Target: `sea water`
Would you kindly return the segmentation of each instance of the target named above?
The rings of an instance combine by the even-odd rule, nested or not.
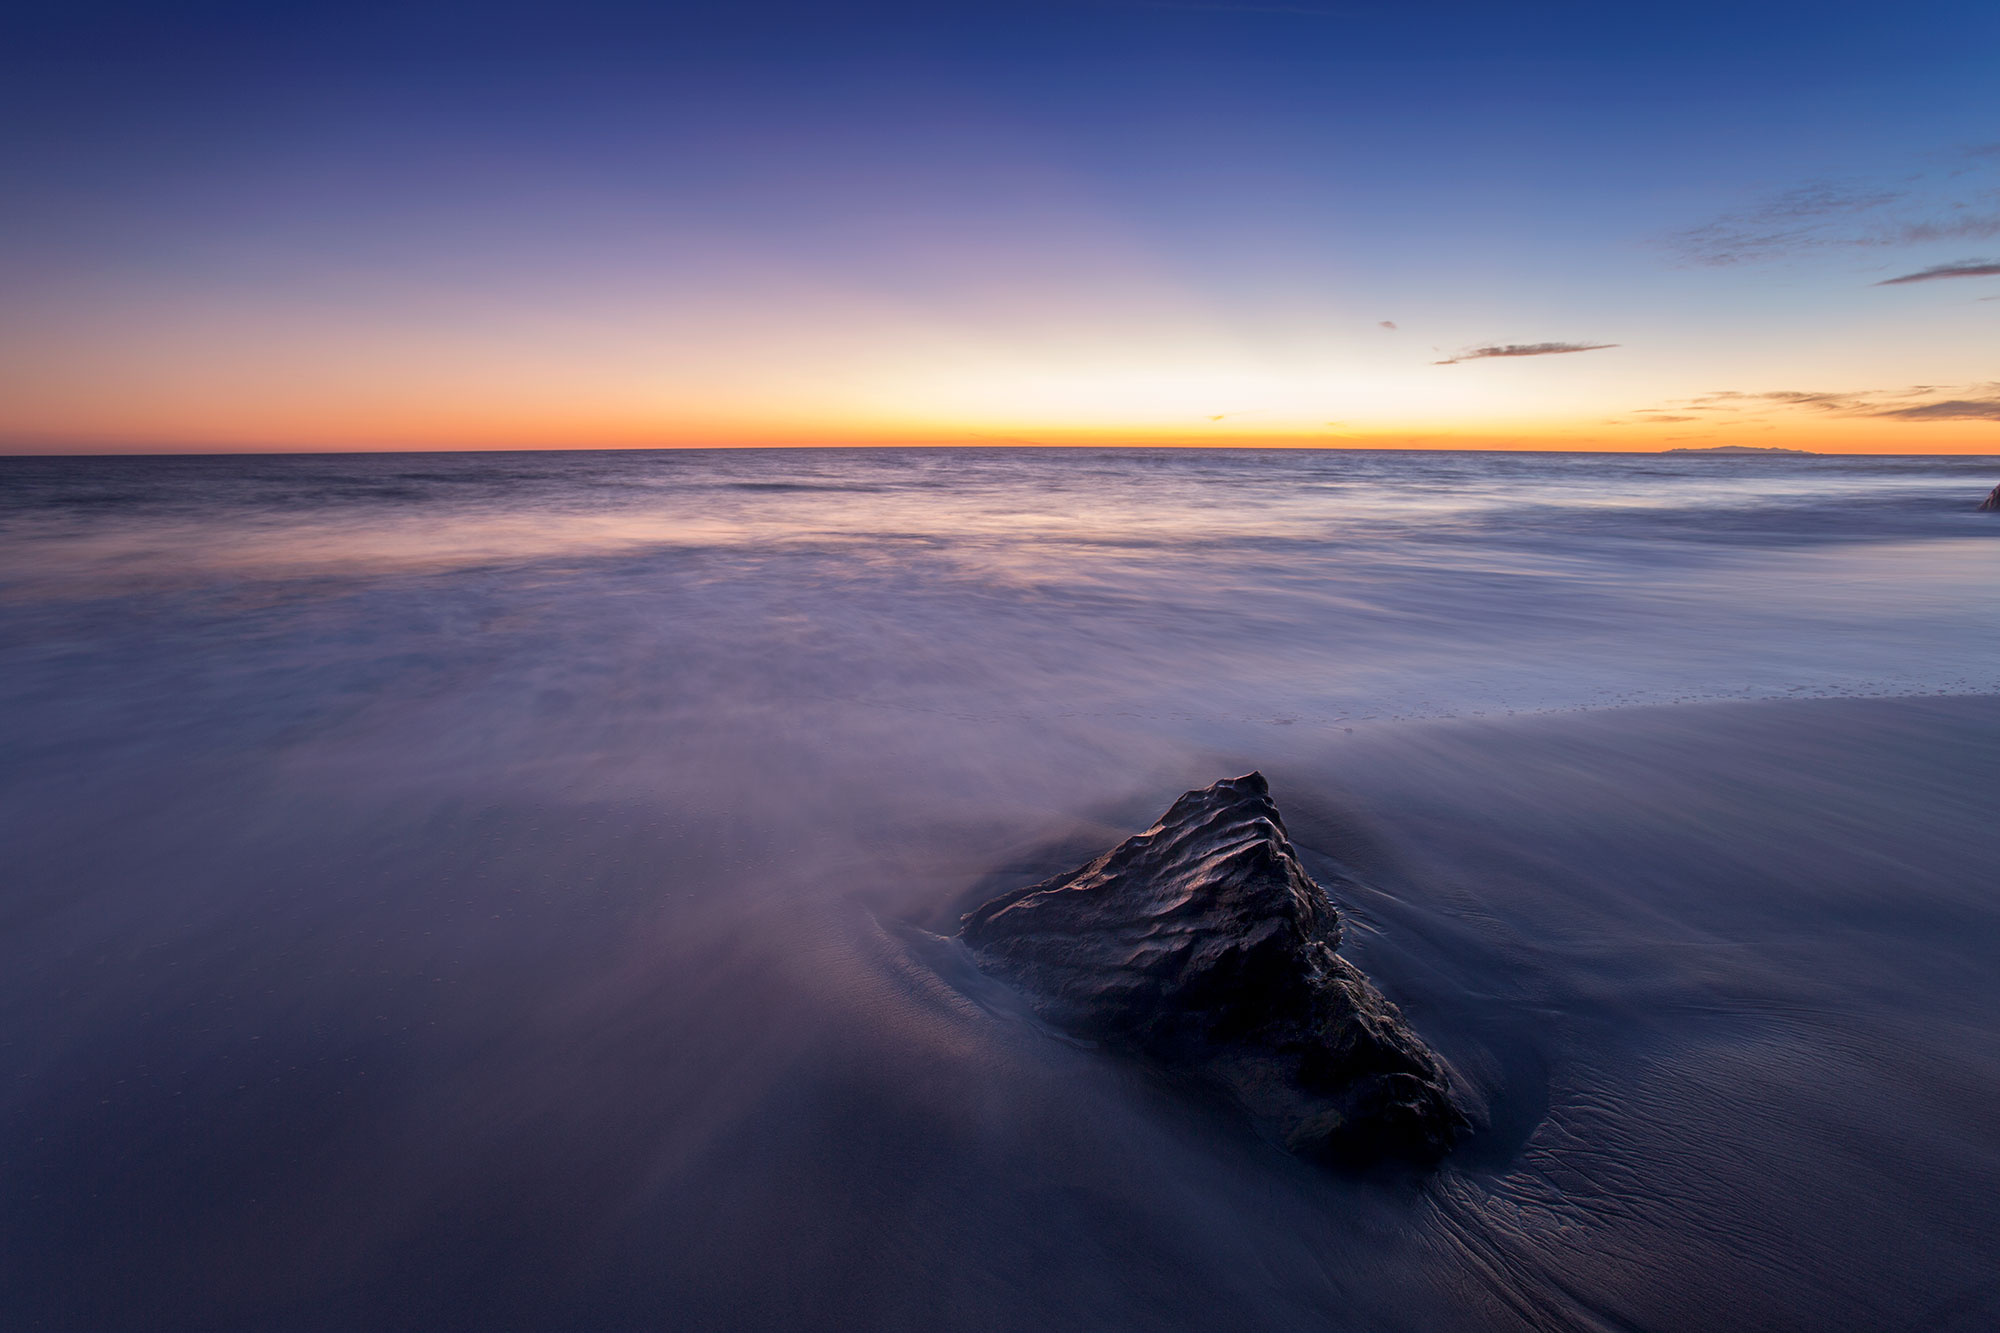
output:
[[[0,1314],[44,1328],[961,1327],[1980,1327],[1996,1310],[1983,1201],[2000,1182],[1989,1112],[2000,1083],[2000,988],[1990,981],[2000,770],[2000,518],[1974,512],[2000,461],[1968,458],[1003,449],[0,459],[0,1051]],[[975,1004],[926,945],[982,894],[1061,870],[1146,825],[1181,789],[1262,766],[1308,862],[1359,876],[1347,948],[1457,1068],[1483,1129],[1441,1172],[1378,1180],[1309,1169],[1136,1068]]]

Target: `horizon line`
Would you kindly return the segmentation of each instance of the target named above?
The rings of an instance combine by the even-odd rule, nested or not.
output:
[[[1674,453],[1738,453],[1825,457],[1855,456],[2000,458],[2000,447],[1989,451],[1846,448],[1829,450],[1739,445],[1673,446],[1658,448],[1548,446],[1292,444],[1221,442],[1066,442],[984,440],[973,442],[914,442],[902,441],[809,443],[524,445],[291,447],[285,446],[232,447],[207,445],[129,448],[107,447],[60,448],[0,446],[0,459],[117,458],[248,458],[541,453],[629,453],[928,450],[1146,450],[1161,451],[1466,453],[1618,455],[1662,455]]]

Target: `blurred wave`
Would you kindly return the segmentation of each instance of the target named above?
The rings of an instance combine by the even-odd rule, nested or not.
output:
[[[1000,450],[0,460],[0,1050],[0,1309],[19,1327],[245,1329],[653,1327],[1606,1329],[1981,1327],[1996,1315],[1986,1203],[2000,1178],[1986,1119],[2000,1083],[1992,799],[2000,771],[2000,522],[1974,512],[1996,460]],[[1432,1178],[1354,1179],[1310,1170],[1131,1068],[1040,1033],[923,940],[981,894],[1060,871],[1148,822],[1180,789],[1263,767],[1309,863],[1355,875],[1349,949],[1477,1090],[1490,1132]]]

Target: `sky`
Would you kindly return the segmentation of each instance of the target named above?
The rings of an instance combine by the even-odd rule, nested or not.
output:
[[[1150,0],[783,4],[100,3],[19,1],[0,9],[0,452],[1021,443],[1629,450],[1741,445],[1838,451],[2000,453],[2000,4],[1484,3]]]

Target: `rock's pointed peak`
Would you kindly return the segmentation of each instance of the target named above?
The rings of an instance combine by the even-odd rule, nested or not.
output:
[[[1021,985],[1044,1018],[1074,1033],[1137,1052],[1220,1083],[1283,1142],[1305,1155],[1434,1157],[1446,1148],[1463,1120],[1452,1101],[1443,1067],[1372,985],[1334,952],[1340,942],[1339,913],[1296,856],[1263,775],[1254,772],[1186,793],[1150,828],[1073,871],[994,899],[964,916],[961,936],[984,969]]]
[[[1189,791],[1175,802],[1175,807],[1190,801],[1205,801],[1215,803],[1263,804],[1275,811],[1275,805],[1271,800],[1268,780],[1257,770],[1238,777],[1221,779],[1207,787]]]
[[[1979,507],[1980,512],[2000,512],[2000,484],[1996,486]]]
[[[1338,943],[1338,916],[1297,859],[1265,779],[1256,772],[1184,793],[1153,826],[1077,869],[988,902],[962,918],[962,936],[1006,953],[1019,952],[1024,935],[1082,938],[1113,928],[1127,933],[1141,929],[1160,946],[1151,962],[1155,972],[1167,967],[1180,953],[1165,946],[1170,938],[1189,940],[1229,930],[1251,918],[1281,923],[1296,937],[1325,936]]]
[[[1265,816],[1282,830],[1282,820],[1271,797],[1268,782],[1260,772],[1253,771],[1240,777],[1219,780],[1207,787],[1188,791],[1175,801],[1155,827],[1183,822],[1197,812],[1233,811],[1246,817]]]

